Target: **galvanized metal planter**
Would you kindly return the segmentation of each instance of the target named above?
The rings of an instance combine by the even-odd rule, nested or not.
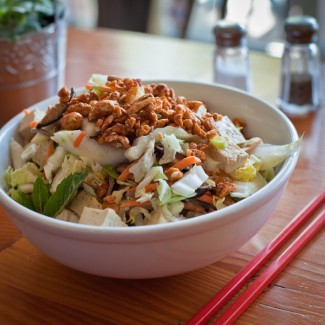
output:
[[[55,95],[64,82],[64,75],[66,51],[66,35],[67,31],[66,20],[63,18],[54,23],[44,28],[40,31],[27,34],[12,42],[8,41],[0,41],[0,125],[2,125],[19,112],[31,105],[50,96]]]

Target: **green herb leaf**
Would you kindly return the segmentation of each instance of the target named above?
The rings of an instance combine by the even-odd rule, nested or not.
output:
[[[46,204],[44,208],[44,214],[51,217],[54,217],[61,212],[63,208],[67,205],[75,194],[82,183],[87,176],[88,172],[86,170],[81,172],[77,172],[68,176],[59,184],[56,191],[49,199]]]
[[[21,191],[22,190],[15,189],[11,188],[13,189],[10,189],[9,194],[15,201],[29,209],[34,210],[34,206],[32,200],[29,195]]]
[[[49,199],[50,195],[49,190],[49,185],[44,183],[44,182],[41,177],[38,177],[35,182],[34,185],[32,195],[32,199],[34,207],[36,212],[43,213],[45,205]]]
[[[104,172],[113,178],[117,180],[119,176],[119,175],[115,170],[113,166],[109,165],[105,165],[104,167],[103,165],[102,171]]]

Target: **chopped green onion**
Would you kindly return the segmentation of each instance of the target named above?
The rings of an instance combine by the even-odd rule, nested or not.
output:
[[[220,136],[217,135],[215,136],[211,139],[210,140],[211,144],[218,149],[224,149],[226,146],[226,142],[225,138],[224,138]]]
[[[98,94],[102,94],[103,92],[104,91],[99,88],[95,87],[90,89],[93,90],[97,92]]]

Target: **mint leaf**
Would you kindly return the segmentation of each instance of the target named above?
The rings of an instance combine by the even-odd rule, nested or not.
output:
[[[34,206],[30,196],[20,190],[11,188],[13,189],[10,189],[9,194],[15,201],[29,209],[34,210]]]
[[[58,186],[56,191],[49,199],[46,204],[44,208],[44,214],[51,217],[54,217],[61,212],[63,208],[67,205],[78,189],[86,177],[88,173],[86,170],[81,172],[77,172],[66,177]]]
[[[50,196],[49,189],[49,185],[44,183],[44,182],[41,177],[38,177],[35,182],[34,185],[32,195],[32,199],[34,207],[36,212],[43,213],[44,208]]]

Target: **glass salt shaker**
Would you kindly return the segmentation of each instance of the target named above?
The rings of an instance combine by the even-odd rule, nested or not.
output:
[[[247,91],[251,91],[251,80],[250,76],[248,52],[246,37],[246,29],[240,24],[222,20],[215,26],[214,31],[216,46],[213,65],[214,71],[214,82],[229,85]]]
[[[281,72],[281,80],[280,95],[278,100],[278,104],[281,110],[290,116],[303,116],[319,108],[321,100],[321,70],[319,49],[317,43],[318,24],[315,18],[308,16],[294,16],[288,18],[285,23],[286,43],[282,59]]]

